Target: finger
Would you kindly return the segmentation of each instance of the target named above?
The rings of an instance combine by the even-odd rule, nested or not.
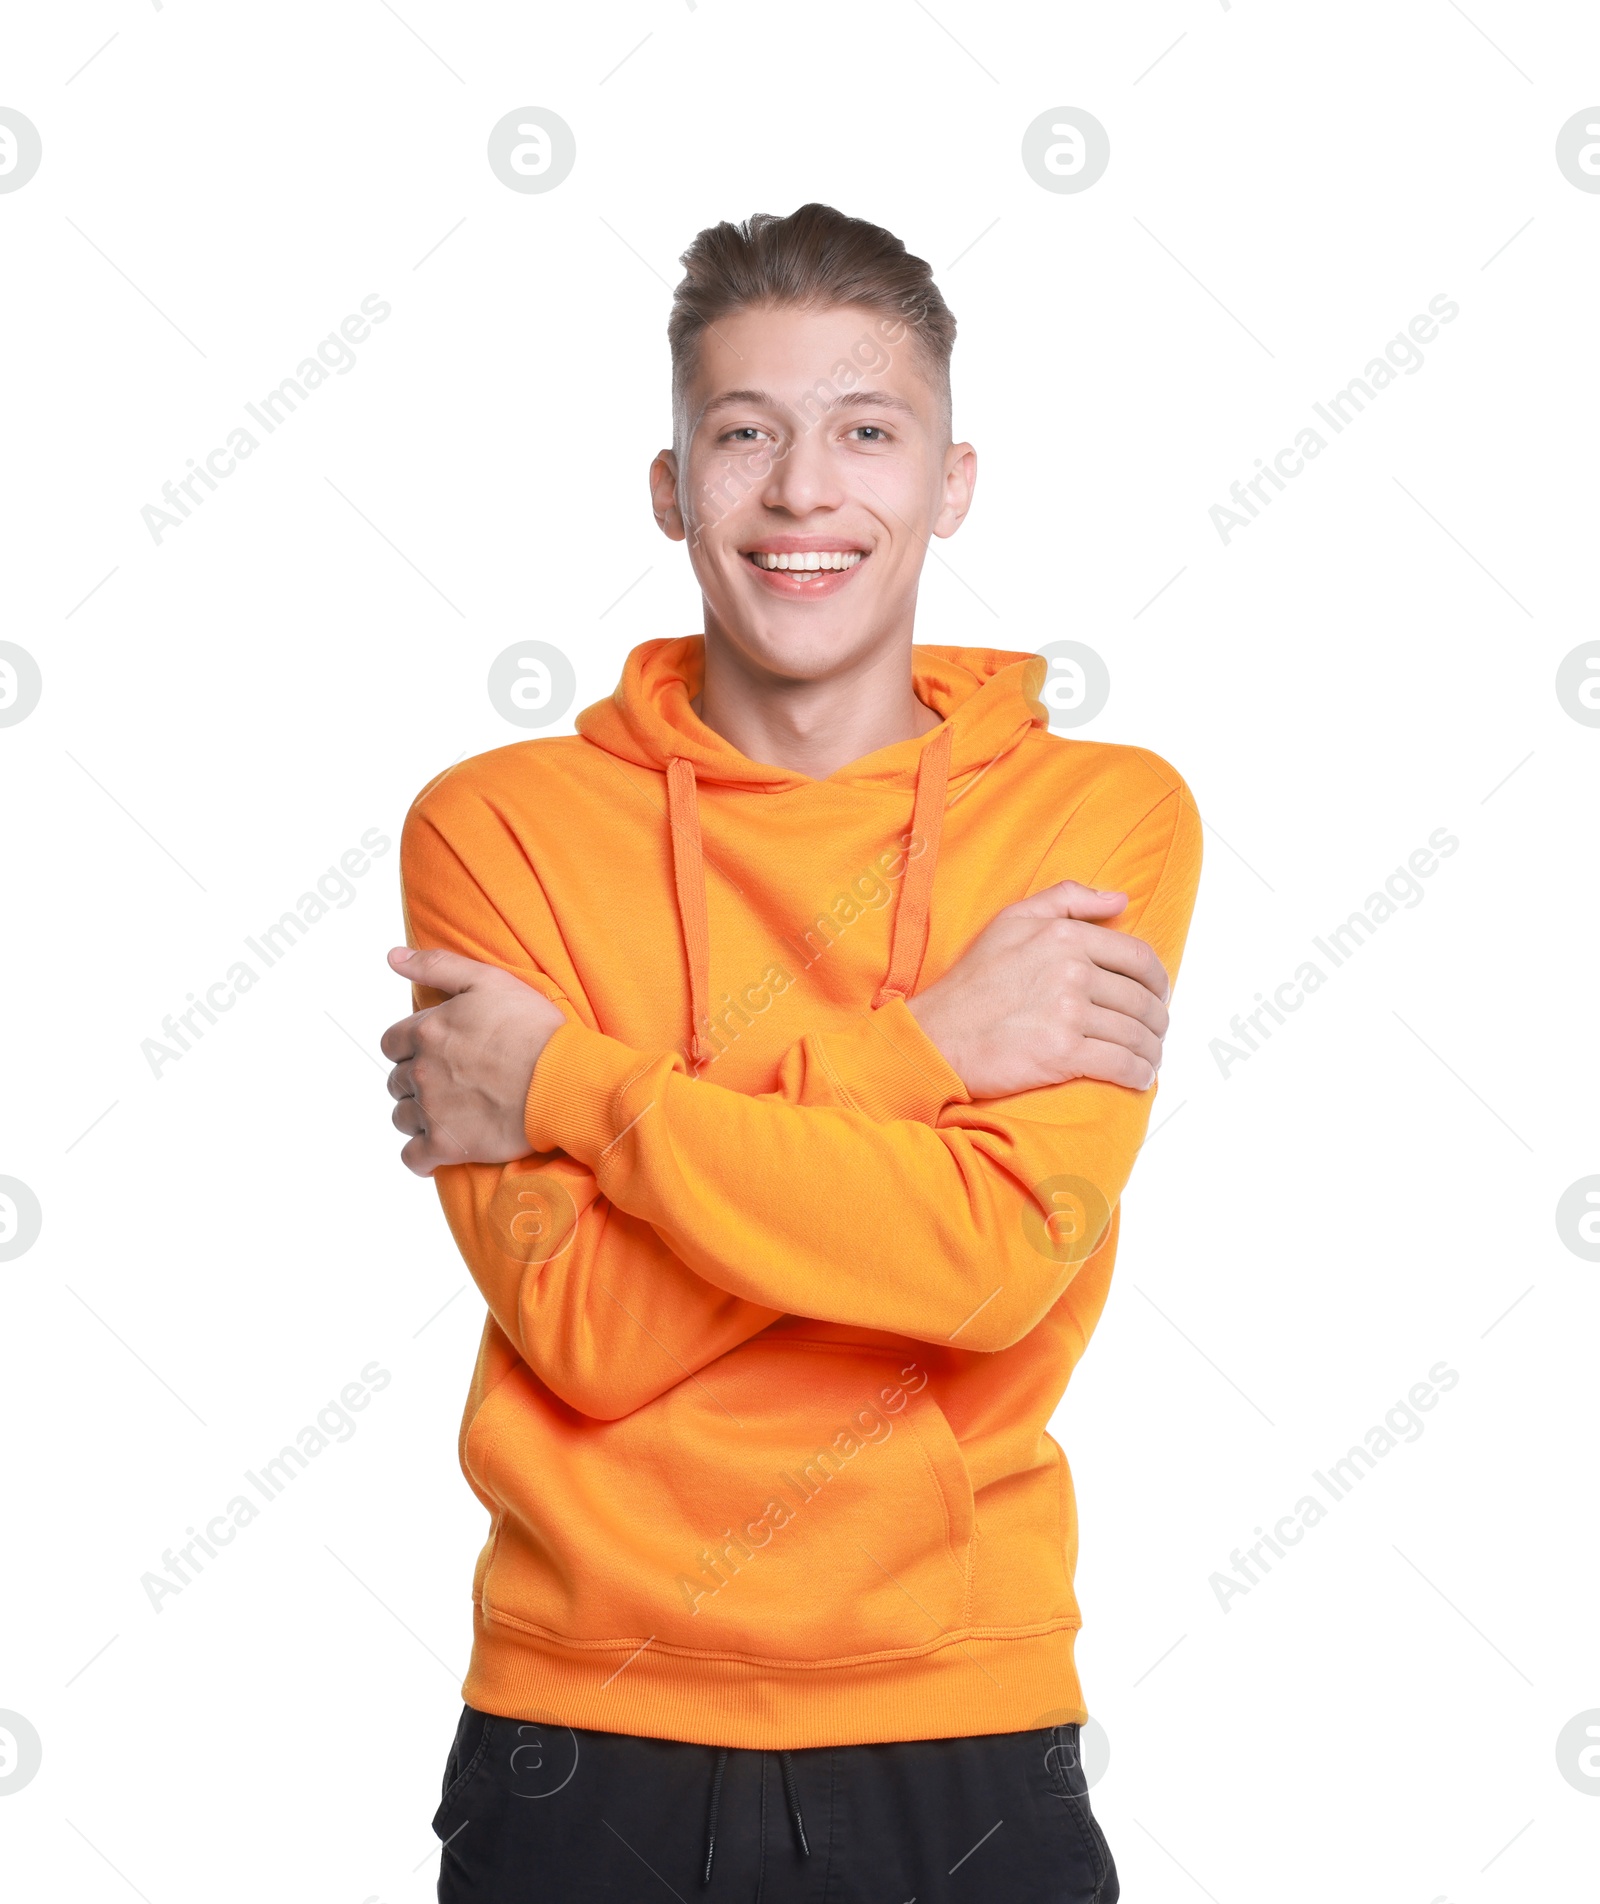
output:
[[[412,1142],[402,1148],[402,1161],[417,1174],[428,1175],[440,1165],[470,1161],[470,1152],[438,1115],[436,1110],[417,1098],[399,1100],[390,1117],[395,1127],[411,1136]]]
[[[389,1094],[396,1099],[415,1099],[417,1095],[413,1062],[407,1061],[394,1067],[389,1074],[387,1084]]]
[[[1155,1084],[1155,1071],[1151,1065],[1126,1047],[1116,1043],[1105,1043],[1090,1039],[1084,1042],[1080,1054],[1081,1076],[1117,1084],[1141,1092]]]
[[[430,1137],[419,1135],[402,1147],[401,1162],[417,1176],[430,1177],[438,1164],[445,1160],[432,1153]]]
[[[1162,1041],[1140,1019],[1090,1006],[1083,1014],[1082,1024],[1085,1041],[1117,1045],[1133,1053],[1154,1071],[1159,1069],[1163,1051]]]
[[[1060,882],[1014,905],[1010,910],[1027,917],[1062,917],[1098,922],[1115,916],[1126,907],[1127,894],[1120,891],[1100,891],[1072,880]]]
[[[1169,1027],[1170,1015],[1166,1006],[1148,987],[1133,979],[1094,966],[1089,984],[1089,1003],[1141,1020],[1159,1038],[1164,1038]]]
[[[415,983],[448,994],[461,992],[480,982],[484,974],[500,969],[457,953],[443,949],[417,949],[398,947],[389,951],[388,958],[392,968]]]
[[[430,1177],[440,1165],[460,1160],[461,1147],[449,1141],[441,1126],[428,1123],[428,1114],[415,1099],[398,1103],[391,1119],[397,1128],[409,1134],[409,1140],[401,1149],[401,1162],[416,1175]]]
[[[419,1055],[420,1043],[417,1032],[422,1020],[438,1007],[429,1007],[392,1024],[379,1040],[379,1048],[384,1056],[396,1062],[412,1059]]]
[[[1139,982],[1165,1005],[1170,995],[1170,980],[1160,960],[1148,944],[1134,935],[1099,926],[1091,926],[1084,939],[1084,948],[1093,962],[1105,970],[1120,973]]]

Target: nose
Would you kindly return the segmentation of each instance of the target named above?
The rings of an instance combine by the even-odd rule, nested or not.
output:
[[[841,475],[825,441],[825,431],[819,423],[802,427],[775,454],[766,480],[760,486],[764,506],[781,510],[801,521],[818,510],[838,508],[845,498]]]

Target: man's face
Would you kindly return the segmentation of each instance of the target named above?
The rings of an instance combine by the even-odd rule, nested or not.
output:
[[[707,642],[721,638],[762,671],[787,680],[817,680],[840,672],[886,645],[910,641],[917,587],[928,537],[953,534],[970,505],[976,458],[970,444],[949,445],[939,394],[922,369],[910,327],[889,316],[857,305],[813,311],[747,306],[706,329],[677,429],[681,452],[661,451],[651,469],[656,518],[668,536],[685,541],[704,597]]]

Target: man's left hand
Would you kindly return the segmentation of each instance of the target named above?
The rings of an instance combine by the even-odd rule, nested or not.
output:
[[[465,1162],[501,1163],[531,1154],[524,1127],[524,1110],[536,1063],[551,1035],[566,1021],[550,999],[505,970],[450,951],[397,948],[388,953],[391,968],[417,984],[451,996],[390,1026],[379,1043],[384,1055],[395,1062],[387,1084],[397,1103],[391,1120],[408,1138],[400,1160],[417,1175],[429,1176],[438,1165]]]

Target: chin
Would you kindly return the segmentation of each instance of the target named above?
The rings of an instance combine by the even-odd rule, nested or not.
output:
[[[864,632],[859,617],[855,616],[822,619],[818,616],[810,626],[743,625],[718,617],[719,635],[751,664],[782,680],[801,682],[823,679],[855,663],[881,645],[883,637]],[[801,615],[783,619],[800,623]]]

